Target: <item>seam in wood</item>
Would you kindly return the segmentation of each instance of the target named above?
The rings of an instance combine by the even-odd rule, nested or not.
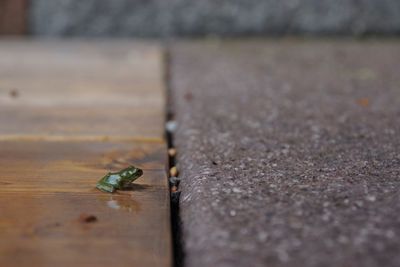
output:
[[[117,136],[95,135],[77,135],[73,136],[57,135],[0,135],[0,141],[28,141],[37,142],[41,141],[54,142],[83,142],[81,141],[88,142],[134,142],[157,143],[165,143],[164,138],[150,137],[136,136],[138,137],[126,136]]]

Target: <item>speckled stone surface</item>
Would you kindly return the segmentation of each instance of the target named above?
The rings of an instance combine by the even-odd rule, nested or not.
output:
[[[222,35],[279,34],[293,33],[330,34],[400,33],[400,0],[394,0],[223,0],[83,0],[30,0],[30,22],[31,32],[36,35],[63,36],[136,36],[157,37],[217,34]]]
[[[187,267],[222,266],[400,266],[400,258],[400,44],[399,40],[375,41],[335,41],[331,40],[313,41],[290,40],[270,41],[255,40],[246,42],[234,41],[220,42],[214,41],[173,45],[171,67],[174,104],[178,126],[175,138],[182,181],[180,187],[182,191],[180,202]]]

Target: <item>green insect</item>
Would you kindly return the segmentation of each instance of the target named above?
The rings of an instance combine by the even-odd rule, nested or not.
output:
[[[111,172],[106,175],[102,178],[100,180],[97,184],[96,187],[102,191],[112,193],[116,190],[118,189],[122,189],[141,176],[142,176],[143,172],[142,170],[133,166],[130,166],[118,172],[114,172],[114,173]]]

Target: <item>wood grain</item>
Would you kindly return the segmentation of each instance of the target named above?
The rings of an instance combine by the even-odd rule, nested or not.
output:
[[[158,46],[144,43],[120,42],[104,42],[6,41],[2,40],[0,47],[0,266],[155,266],[168,267],[172,264],[168,181],[165,169],[167,150],[163,135],[164,103],[162,52]],[[101,192],[95,188],[96,182],[109,171],[116,171],[133,164],[143,169],[145,174],[128,189],[111,194]]]
[[[1,169],[0,186],[0,266],[111,266],[168,266],[170,262],[169,200],[166,174],[164,165],[165,149],[164,144],[132,142],[50,142],[46,141],[32,142],[10,141],[12,142],[0,142],[0,165]],[[118,170],[130,164],[134,164],[144,169],[144,175],[127,191],[120,191],[115,194],[106,194],[94,189],[95,182],[109,170]],[[80,214],[91,214],[97,217],[98,222],[88,223],[78,221]]]
[[[27,18],[27,0],[0,0],[0,35],[18,35],[25,34],[27,30],[27,24],[26,26]]]
[[[164,99],[162,50],[155,44],[124,41],[116,42],[108,41],[89,42],[75,41],[62,42],[52,41],[43,42],[35,41],[23,42],[3,40],[0,45],[0,135],[90,135],[106,136],[110,135],[153,138],[163,139]]]
[[[160,143],[130,142],[106,142],[90,141],[78,142],[70,141],[58,142],[38,141],[34,142],[26,141],[2,141],[0,145],[0,165],[1,169],[0,180],[0,192],[60,192],[89,193],[93,192],[94,186],[99,178],[109,171],[117,171],[130,165],[141,167],[145,172],[143,178],[137,180],[138,184],[143,183],[153,186],[166,186],[165,171],[166,144]]]

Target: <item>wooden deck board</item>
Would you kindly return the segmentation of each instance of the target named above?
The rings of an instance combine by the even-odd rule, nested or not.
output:
[[[161,200],[166,201],[165,191],[148,189],[140,192],[135,192],[134,196],[130,194],[108,196],[103,194],[79,195],[69,193],[48,195],[27,193],[14,195],[0,194],[0,208],[2,212],[0,250],[0,261],[3,266],[168,266],[170,259],[170,246],[167,234],[169,230],[168,225],[159,223],[165,221],[166,211],[166,206],[155,206],[153,202],[160,202],[160,195],[165,196]],[[82,213],[96,216],[97,221],[91,223],[81,222],[80,217]]]
[[[0,48],[0,135],[90,135],[112,135],[163,139],[164,97],[162,70],[162,51],[157,45],[142,43],[133,44],[129,41],[115,42],[50,41],[46,42],[35,41],[23,42],[1,40]]]
[[[166,156],[166,144],[163,137],[164,97],[162,77],[162,51],[158,46],[125,42],[102,42],[98,44],[83,42],[6,42],[0,42],[0,255],[0,266],[171,266],[171,245],[168,184],[165,170]],[[145,174],[134,183],[130,189],[110,194],[95,189],[96,182],[108,171],[116,171],[132,164],[143,169]],[[81,217],[85,215],[93,215],[98,219],[94,222],[85,222]]]
[[[26,34],[27,32],[28,0],[0,0],[0,35],[19,35]]]
[[[0,138],[3,136],[27,137],[32,136],[67,136],[71,137],[78,136],[83,136],[90,137],[94,136],[111,138],[118,137],[161,140],[162,136],[161,127],[163,119],[157,110],[128,107],[117,107],[113,108],[95,107],[24,107],[3,107],[0,107]]]
[[[162,161],[165,154],[165,147],[161,144],[94,142],[17,142],[1,142],[0,163],[1,168],[0,183],[0,236],[0,260],[1,266],[88,266],[168,266],[170,261],[169,206],[166,175]],[[100,192],[94,188],[96,181],[108,170],[117,170],[131,162],[144,169],[144,174],[134,185],[131,190],[108,194]],[[95,215],[98,221],[91,223],[80,222],[79,218],[81,214]]]

